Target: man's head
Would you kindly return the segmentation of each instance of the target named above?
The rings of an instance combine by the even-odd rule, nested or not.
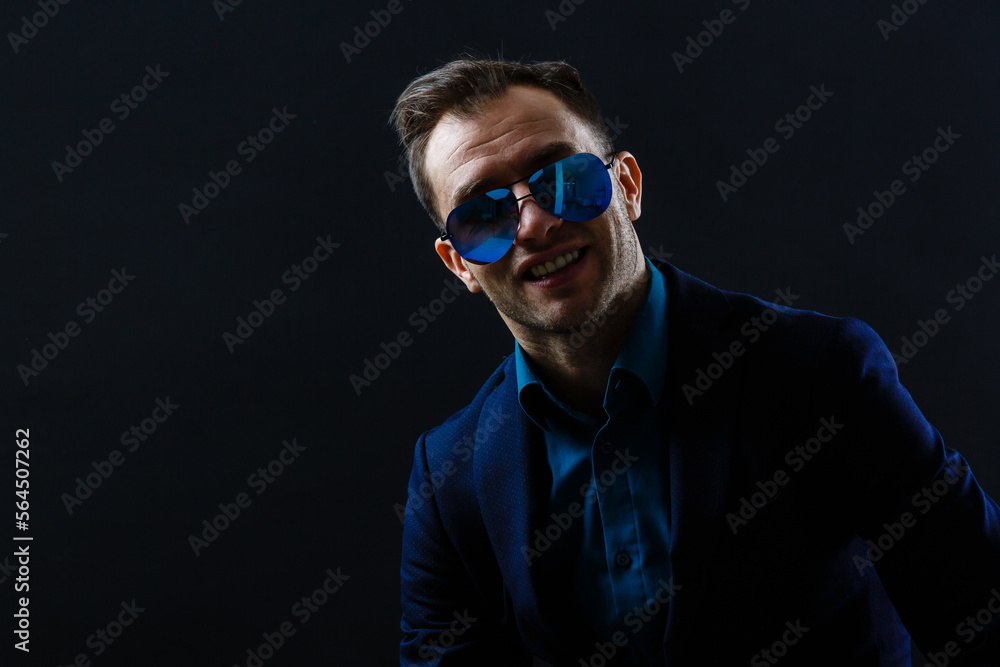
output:
[[[392,117],[409,156],[411,177],[419,199],[441,230],[450,211],[463,202],[492,189],[505,187],[555,161],[582,152],[592,153],[608,164],[614,153],[597,102],[583,87],[577,71],[563,62],[523,64],[504,61],[457,60],[413,81],[400,97]],[[632,223],[640,214],[641,175],[633,157],[627,152],[618,153],[609,172],[614,192],[609,208],[599,217],[586,222],[568,222],[543,210],[530,194],[524,180],[510,187],[520,200],[520,223],[512,248],[493,264],[478,265],[465,261],[448,241],[438,239],[435,249],[446,265],[474,291],[484,290],[518,339],[535,334],[566,334],[587,320],[602,318],[627,296],[644,274],[644,263]],[[550,260],[561,269],[539,280],[530,268]],[[557,258],[575,254],[564,269]]]
[[[462,58],[446,64],[412,81],[399,97],[391,119],[404,146],[415,191],[419,200],[440,229],[444,230],[444,218],[434,208],[432,188],[425,166],[426,147],[431,132],[445,114],[460,118],[474,118],[486,106],[502,97],[511,86],[529,86],[551,92],[593,132],[600,142],[600,156],[609,158],[613,143],[607,133],[600,108],[596,100],[584,87],[576,69],[562,61],[539,62],[530,64],[501,60]]]

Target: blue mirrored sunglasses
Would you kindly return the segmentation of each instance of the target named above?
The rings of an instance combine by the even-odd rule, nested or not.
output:
[[[491,263],[501,258],[512,247],[519,225],[519,201],[529,196],[546,212],[567,221],[582,222],[591,220],[601,215],[610,203],[613,192],[609,171],[617,154],[606,164],[598,156],[588,153],[580,153],[555,162],[503,188],[495,189],[461,204],[448,215],[445,230],[439,238],[451,241],[452,245],[463,258],[476,263]],[[510,188],[524,180],[528,181],[529,194],[517,198]]]

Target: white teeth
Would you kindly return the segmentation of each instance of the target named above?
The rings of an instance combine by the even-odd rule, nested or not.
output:
[[[548,261],[542,264],[536,265],[530,269],[531,274],[536,278],[540,278],[547,275],[555,272],[563,268],[571,262],[579,258],[579,250],[559,256],[552,261]]]

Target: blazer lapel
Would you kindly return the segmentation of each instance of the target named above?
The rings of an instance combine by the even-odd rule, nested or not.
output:
[[[552,619],[564,616],[565,610],[557,607],[562,601],[556,600],[550,605],[538,580],[540,568],[530,566],[526,550],[534,547],[534,530],[543,524],[543,514],[547,510],[552,478],[542,432],[525,415],[518,402],[514,360],[511,355],[504,370],[505,377],[485,401],[476,434],[476,455],[474,459],[474,479],[486,530],[495,553],[506,586],[512,598],[520,632],[531,650],[542,655],[551,655],[555,633],[545,619],[551,607]]]
[[[707,371],[709,365],[717,362],[713,354],[727,352],[740,327],[725,326],[731,317],[732,309],[724,294],[715,288],[665,263],[659,267],[670,285],[669,302],[667,375],[660,407],[662,429],[667,441],[671,507],[670,512],[671,560],[674,582],[682,585],[712,571],[714,558],[727,529],[724,521],[726,493],[733,471],[731,466],[738,430],[739,407],[737,395],[742,379],[742,364],[735,363],[699,395],[685,395],[684,385],[695,388],[699,369]]]

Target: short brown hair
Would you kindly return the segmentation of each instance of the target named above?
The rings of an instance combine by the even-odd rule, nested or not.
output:
[[[444,222],[434,208],[430,181],[424,167],[427,140],[434,128],[445,114],[449,113],[468,119],[505,94],[510,86],[525,85],[551,92],[588,126],[601,144],[600,149],[608,155],[614,149],[597,100],[584,86],[577,70],[564,61],[549,61],[529,63],[469,57],[461,57],[413,80],[399,97],[390,119],[400,137],[409,165],[409,173],[418,199],[440,230],[444,230]]]

